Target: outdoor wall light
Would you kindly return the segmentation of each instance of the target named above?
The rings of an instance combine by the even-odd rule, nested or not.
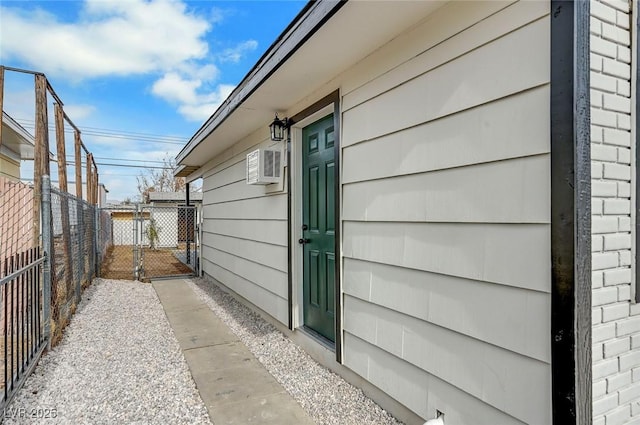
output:
[[[289,125],[289,119],[285,117],[283,120],[279,119],[277,114],[277,112],[273,121],[270,125],[271,141],[280,141],[284,139],[284,135],[285,129],[287,129]]]

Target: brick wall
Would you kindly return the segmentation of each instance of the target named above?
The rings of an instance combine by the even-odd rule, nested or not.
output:
[[[633,207],[631,182],[632,178],[631,125],[631,12],[630,2],[623,0],[591,0],[591,83],[592,199],[593,301],[593,411],[594,425],[640,424],[640,304],[632,303],[632,237],[632,212]]]

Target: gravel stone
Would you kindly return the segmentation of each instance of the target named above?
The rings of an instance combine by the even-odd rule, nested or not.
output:
[[[5,424],[30,423],[82,424],[211,424],[204,404],[197,390],[179,345],[167,320],[163,309],[152,286],[144,283],[131,281],[96,279],[83,294],[83,299],[65,332],[61,343],[43,356],[36,368],[5,412]],[[29,418],[47,413],[46,409],[56,409],[56,418]]]
[[[375,424],[396,425],[401,423],[369,398],[359,389],[350,384],[338,375],[320,365],[305,352],[272,325],[211,282],[204,279],[186,280],[196,294],[236,335],[265,367],[307,412],[318,425],[333,425],[356,424],[360,425]]]

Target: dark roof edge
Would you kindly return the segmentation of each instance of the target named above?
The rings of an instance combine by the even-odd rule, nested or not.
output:
[[[348,0],[311,0],[305,6],[257,62],[240,83],[214,113],[191,138],[185,147],[177,154],[176,159],[178,164],[198,146],[200,142],[210,134],[221,124],[291,56],[333,16]]]

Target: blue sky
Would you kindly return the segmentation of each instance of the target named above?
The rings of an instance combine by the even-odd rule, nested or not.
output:
[[[101,163],[115,163],[154,166],[167,155],[172,157],[182,148],[181,141],[189,138],[216,109],[304,5],[306,1],[225,1],[113,0],[57,1],[19,1],[3,0],[0,4],[0,61],[2,65],[44,72],[63,102],[67,113],[77,126],[85,130],[83,141]],[[4,110],[33,133],[33,77],[7,71],[5,78]],[[140,169],[99,165],[101,180],[108,187],[110,199],[134,198],[137,194],[136,179]],[[140,133],[153,135],[154,141],[108,137],[93,134],[88,128],[104,129],[105,134]],[[72,154],[72,134],[66,134],[67,155]],[[30,178],[32,164],[24,163],[23,177]]]

